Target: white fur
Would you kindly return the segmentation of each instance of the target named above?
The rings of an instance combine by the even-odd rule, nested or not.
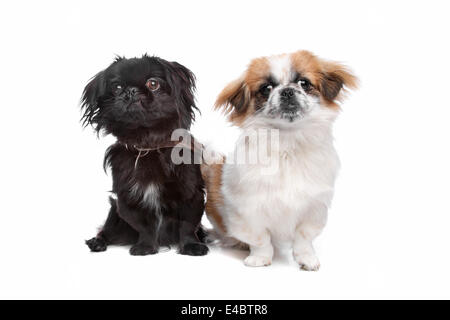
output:
[[[311,242],[320,234],[327,220],[327,212],[333,196],[335,180],[339,166],[339,160],[333,145],[332,125],[337,115],[337,111],[321,105],[318,97],[308,96],[300,89],[300,98],[305,109],[301,116],[291,121],[284,119],[278,114],[272,115],[262,112],[248,118],[242,127],[243,131],[236,145],[235,153],[245,145],[249,153],[258,153],[258,145],[248,143],[245,137],[259,129],[279,129],[279,145],[268,148],[270,157],[278,162],[278,170],[268,174],[266,168],[267,164],[245,164],[225,163],[223,168],[222,183],[222,193],[224,197],[224,205],[222,213],[229,236],[250,245],[250,254],[245,260],[246,266],[263,266],[271,264],[273,253],[273,244],[288,244],[292,245],[294,258],[304,270],[316,270],[320,267]],[[272,73],[280,79],[288,77],[290,71],[287,67],[289,63],[288,57],[282,56],[272,61]],[[273,104],[276,108],[276,102],[272,102],[278,92],[272,92],[267,105]]]
[[[161,194],[160,186],[154,183],[150,183],[144,187],[143,187],[138,184],[133,185],[131,192],[135,197],[141,198],[141,202],[150,209],[154,210],[156,217],[158,220],[157,227],[156,227],[158,231],[160,227],[162,222],[161,210],[160,199],[160,192]]]
[[[280,84],[284,84],[285,85],[289,83],[291,79],[292,75],[291,60],[290,55],[284,54],[283,55],[279,55],[270,57],[269,60],[270,68],[272,73],[276,76],[278,81],[280,81]]]
[[[134,196],[138,197],[142,197],[142,203],[148,207],[152,209],[159,210],[160,208],[160,192],[159,187],[156,183],[151,183],[144,187],[143,187],[137,184],[135,184],[132,188],[131,193],[135,195]]]
[[[150,183],[146,188],[144,192],[143,193],[143,201],[149,206],[159,210],[160,206],[160,191],[158,185],[154,184],[155,183]]]

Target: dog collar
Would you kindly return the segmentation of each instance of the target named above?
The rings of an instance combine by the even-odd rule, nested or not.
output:
[[[136,157],[134,168],[136,169],[139,159],[149,154],[150,152],[155,151],[160,152],[161,149],[173,148],[175,147],[186,148],[192,151],[199,150],[203,150],[204,146],[200,143],[199,143],[192,139],[191,145],[181,141],[168,141],[162,144],[158,145],[154,147],[142,147],[134,145],[127,145],[129,144],[118,141],[129,151],[132,149],[136,150],[138,153]]]

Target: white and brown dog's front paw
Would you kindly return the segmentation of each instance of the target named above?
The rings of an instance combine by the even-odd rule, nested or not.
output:
[[[254,255],[250,255],[244,260],[244,264],[247,266],[252,267],[258,267],[267,266],[271,265],[272,261],[273,260],[269,257],[260,256]]]
[[[318,259],[314,254],[310,253],[305,253],[307,254],[294,254],[295,261],[299,264],[300,268],[306,271],[318,271],[320,267],[320,263]]]

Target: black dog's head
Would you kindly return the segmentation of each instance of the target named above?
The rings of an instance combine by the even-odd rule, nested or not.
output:
[[[108,134],[112,134],[124,142],[141,144],[151,137],[167,138],[175,128],[189,129],[194,117],[194,113],[197,109],[194,102],[195,78],[191,71],[177,62],[169,62],[160,58],[145,55],[141,58],[134,58],[130,59],[118,58],[106,69],[97,74],[88,84],[84,90],[81,103],[83,112],[82,120],[85,125],[91,124],[98,132],[102,131]]]

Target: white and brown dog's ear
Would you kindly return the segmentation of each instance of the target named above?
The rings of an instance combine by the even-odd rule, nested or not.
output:
[[[319,89],[322,94],[323,98],[328,102],[332,103],[336,100],[338,100],[342,97],[342,93],[343,89],[347,88],[352,89],[356,89],[358,85],[358,78],[349,71],[347,67],[341,64],[335,62],[325,61],[321,61],[322,68],[320,80],[319,85]]]
[[[250,104],[251,98],[250,91],[245,81],[245,74],[239,78],[230,83],[222,90],[217,99],[215,103],[215,109],[218,110],[220,109],[224,111],[225,114],[229,114],[229,117],[232,122],[240,122],[238,119],[243,117],[248,110]]]

